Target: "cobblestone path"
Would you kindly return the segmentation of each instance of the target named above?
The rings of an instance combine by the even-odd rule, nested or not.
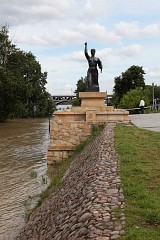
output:
[[[125,217],[124,214],[124,198],[119,173],[119,168],[118,159],[115,151],[114,134],[115,123],[108,123],[102,133],[75,158],[70,167],[63,178],[62,184],[58,191],[52,191],[43,203],[32,215],[25,227],[17,238],[17,240],[81,240],[85,239],[100,240],[109,240],[118,239],[124,232]]]

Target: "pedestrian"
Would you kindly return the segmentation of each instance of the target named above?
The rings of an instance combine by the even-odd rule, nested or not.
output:
[[[142,98],[139,105],[141,113],[144,114],[144,109],[145,103],[143,99]]]
[[[156,108],[157,106],[157,112],[159,109],[159,98],[156,99],[156,105],[157,103]]]

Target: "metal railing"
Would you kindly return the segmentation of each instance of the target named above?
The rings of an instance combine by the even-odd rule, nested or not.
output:
[[[156,104],[154,105],[155,106],[151,105],[144,107],[144,109],[157,110],[157,111],[160,110],[160,104]],[[139,110],[140,112],[140,107],[136,107],[138,108],[135,108],[125,109],[130,112],[131,111],[138,111]]]

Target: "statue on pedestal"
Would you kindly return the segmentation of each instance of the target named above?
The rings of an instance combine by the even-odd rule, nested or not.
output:
[[[85,47],[84,52],[86,57],[88,61],[89,67],[87,73],[87,90],[85,91],[90,92],[99,92],[98,74],[97,64],[98,66],[101,70],[102,73],[102,63],[99,58],[95,57],[95,53],[96,51],[95,49],[91,49],[91,56],[89,56],[87,48],[87,43],[85,43]]]

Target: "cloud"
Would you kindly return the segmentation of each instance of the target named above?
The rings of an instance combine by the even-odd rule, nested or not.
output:
[[[118,55],[128,57],[133,57],[137,56],[140,52],[142,48],[143,47],[139,44],[134,44],[126,47],[124,47],[119,51]]]
[[[142,34],[145,36],[152,36],[150,37],[158,36],[160,33],[160,26],[156,24],[152,23],[154,24],[151,24],[147,26],[142,30]]]
[[[85,1],[82,1],[85,3],[83,3],[84,5],[82,9],[83,9],[83,10],[80,15],[87,18],[94,18],[92,17],[96,18],[97,16],[101,16],[102,18],[102,15],[106,14],[109,10],[109,2],[111,1],[101,0],[89,0]]]
[[[131,18],[133,15],[134,19],[140,16],[143,18],[144,17],[148,19],[151,17],[151,19],[157,14],[159,14],[160,5],[160,1],[155,0],[149,1],[151,0],[140,0],[142,1],[136,0],[128,0],[130,1],[122,0],[118,0],[114,1],[111,1],[112,5],[112,12],[114,12],[117,14],[119,14],[120,13],[123,18],[126,18],[126,16],[130,18]]]
[[[22,26],[12,27],[10,33],[11,39],[14,34],[14,38],[19,40],[17,40],[19,44],[24,44],[40,46],[40,45],[44,47],[49,47],[66,46],[72,44],[78,44],[85,41],[84,40],[83,35],[82,36],[81,32],[73,28],[62,28],[60,25],[59,27],[55,24],[53,22],[49,22],[47,27],[45,23],[38,23],[34,24],[34,28],[32,25],[27,24]]]
[[[105,26],[101,25],[97,23],[93,24],[89,24],[81,23],[77,25],[68,27],[69,28],[67,28],[64,23],[63,29],[61,25],[59,27],[53,22],[49,22],[47,27],[45,23],[40,23],[34,24],[34,28],[33,29],[32,25],[27,24],[22,26],[12,27],[12,32],[14,33],[15,32],[20,44],[21,43],[33,45],[52,46],[54,47],[59,46],[65,46],[73,44],[79,44],[83,43],[88,39],[92,39],[99,42],[104,44],[111,43],[118,43],[121,41],[121,37],[111,31],[111,32],[106,30]],[[50,30],[53,29],[53,31]]]
[[[97,51],[96,50],[96,55],[100,58],[105,59],[112,55],[113,54],[113,50],[110,48],[104,48],[104,49]]]
[[[153,36],[158,36],[160,33],[160,26],[154,23],[148,25],[144,27],[140,27],[138,23],[139,22],[121,22],[117,24],[116,23],[114,30],[115,28],[115,32],[121,36],[125,37],[126,36],[132,38],[141,38]]]
[[[96,40],[100,41],[98,42],[112,43],[114,42],[119,43],[121,39],[121,37],[115,33],[114,32],[110,32],[106,30],[105,26],[101,25],[97,23],[89,24],[88,25],[84,23],[80,23],[77,27],[78,30],[85,36],[86,36],[86,39],[90,38]]]
[[[151,71],[147,74],[151,77],[160,77],[160,70],[159,72],[155,72]]]
[[[60,29],[58,32],[59,43],[60,42],[65,44],[67,42],[68,44],[75,43],[73,44],[78,43],[79,43],[83,41],[83,37],[81,33],[75,30],[67,29]]]
[[[65,84],[64,87],[66,89],[71,89],[72,87],[72,85],[70,84]]]
[[[1,19],[4,19],[4,21],[8,22],[10,26],[18,25],[20,24],[38,22],[36,21],[51,20],[55,19],[59,20],[62,19],[67,18],[70,13],[72,12],[71,10],[75,4],[75,0],[60,0],[62,1],[56,0],[38,0],[40,1],[34,0],[20,0],[22,1],[16,0],[7,0],[2,3],[1,4],[0,11]]]
[[[64,60],[67,61],[71,61],[69,60],[73,61],[82,62],[84,61],[84,52],[82,51],[74,51],[72,54],[72,55],[66,57],[65,55]]]
[[[158,70],[153,70],[155,71],[148,69],[150,68],[144,68],[144,70],[149,77],[158,78],[160,77],[160,69]]]
[[[66,57],[66,55],[63,59],[66,61],[74,61],[83,63],[87,63],[85,62],[85,58],[84,51],[74,51],[72,55]],[[96,55],[98,58],[106,60],[112,53],[112,49],[110,48],[103,48],[105,49],[98,50],[96,51]],[[90,54],[90,50],[88,50],[89,55]]]

